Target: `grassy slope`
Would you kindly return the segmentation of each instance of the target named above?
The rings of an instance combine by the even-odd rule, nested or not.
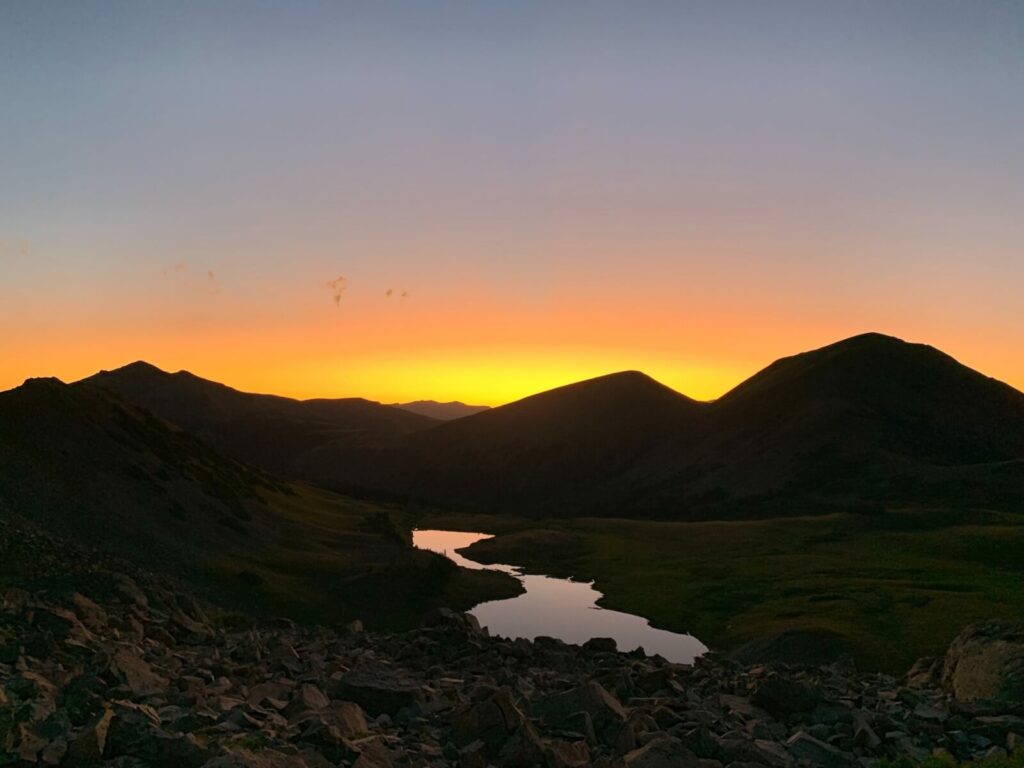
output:
[[[428,607],[442,604],[465,610],[481,601],[514,596],[521,590],[519,583],[502,574],[453,569],[447,561],[411,548],[390,520],[390,511],[380,506],[351,499],[308,486],[295,486],[295,496],[279,496],[269,502],[279,521],[276,536],[256,542],[248,548],[208,559],[202,567],[212,589],[229,586],[228,599],[252,612],[289,616],[297,619],[324,623],[359,618],[377,628],[400,628],[415,625]]]
[[[94,553],[85,558],[86,570],[104,561],[107,553],[134,561],[137,565],[177,576],[222,607],[257,616],[284,616],[305,622],[329,624],[359,618],[372,628],[405,628],[417,625],[425,612],[438,604],[466,610],[481,601],[511,597],[522,591],[520,583],[502,573],[462,570],[441,557],[409,548],[390,520],[388,510],[310,487],[295,485],[293,494],[262,490],[258,496],[276,522],[264,535],[247,539],[241,547],[195,552],[185,568],[173,561],[152,563],[136,556],[131,547],[109,546],[100,539],[71,536],[67,540]],[[32,535],[31,525],[8,527],[0,544],[0,586],[60,588],[81,578],[81,571],[59,557],[43,563],[36,547],[22,537]],[[45,527],[60,539],[60,528]],[[0,525],[9,513],[0,507]]]
[[[467,608],[478,601],[516,594],[521,585],[504,575],[463,572],[441,556],[414,550],[383,507],[276,480],[215,453],[200,441],[103,390],[85,385],[67,386],[56,380],[35,380],[0,395],[0,518],[24,519],[74,545],[111,553],[146,568],[180,577],[218,602],[253,613],[284,615],[303,620],[330,622],[359,618],[374,627],[399,627],[417,623],[423,611],[441,603]],[[28,583],[39,575],[33,561],[17,558],[18,547],[4,541],[5,554],[0,560],[0,584]],[[58,558],[49,570],[62,569]]]
[[[895,512],[876,516],[844,515],[743,522],[662,523],[604,519],[527,521],[465,516],[439,516],[418,521],[418,525],[498,532],[498,538],[475,544],[467,554],[475,559],[520,564],[539,572],[596,579],[596,587],[606,595],[601,605],[647,616],[657,626],[694,633],[712,647],[725,650],[788,629],[826,629],[840,633],[861,667],[902,673],[917,657],[942,653],[954,635],[968,622],[995,617],[1018,618],[1024,614],[1024,518],[1011,515],[932,510]],[[523,533],[538,528],[576,535],[551,535]]]

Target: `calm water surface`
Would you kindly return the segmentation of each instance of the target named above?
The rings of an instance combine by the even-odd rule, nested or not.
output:
[[[549,636],[571,643],[580,644],[593,637],[610,637],[615,639],[621,652],[641,647],[649,654],[659,654],[672,662],[689,663],[708,649],[690,634],[679,634],[654,628],[643,617],[601,608],[595,604],[603,596],[588,583],[540,575],[527,575],[511,565],[485,565],[471,560],[455,551],[492,536],[475,532],[418,530],[413,532],[413,545],[444,555],[462,567],[503,571],[517,577],[524,585],[526,592],[514,598],[485,602],[477,605],[470,611],[492,634],[511,638]]]

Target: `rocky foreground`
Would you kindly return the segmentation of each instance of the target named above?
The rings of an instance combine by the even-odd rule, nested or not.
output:
[[[612,640],[595,639],[580,648],[542,637],[533,642],[489,637],[471,617],[442,610],[416,631],[388,634],[363,632],[358,624],[338,629],[306,629],[285,620],[257,625],[219,614],[158,577],[101,569],[67,589],[3,589],[0,593],[0,764],[196,768],[430,767],[627,766],[631,768],[872,765],[882,757],[920,759],[936,754],[963,760],[1005,754],[1024,740],[1024,710],[1015,688],[1022,647],[1020,635],[992,628],[976,628],[959,640],[948,659],[921,663],[906,682],[882,675],[857,674],[848,664],[806,669],[742,665],[711,658],[687,667],[636,653],[618,653]],[[1000,703],[964,700],[980,695],[1007,699]]]

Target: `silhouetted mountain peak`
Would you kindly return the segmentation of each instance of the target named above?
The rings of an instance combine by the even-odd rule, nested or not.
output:
[[[10,401],[20,403],[22,408],[26,410],[37,407],[47,407],[57,410],[63,409],[66,403],[73,399],[72,387],[55,377],[33,377],[25,380],[21,386],[0,393]]]
[[[22,387],[29,389],[41,390],[52,389],[59,389],[64,388],[68,385],[56,377],[30,377],[24,381]]]
[[[139,360],[111,370],[101,370],[92,378],[113,377],[135,380],[146,380],[150,381],[157,380],[171,376],[173,374],[143,360]]]
[[[115,370],[114,372],[125,373],[154,373],[166,375],[168,372],[164,371],[158,367],[144,360],[138,360],[125,365]]]
[[[898,337],[876,331],[868,331],[837,341],[821,349],[832,347],[836,348],[863,345],[898,346],[913,346],[912,342],[907,342]]]
[[[735,403],[755,397],[764,397],[770,392],[797,394],[807,402],[816,397],[841,396],[861,400],[870,400],[898,389],[925,391],[943,387],[960,388],[965,380],[993,381],[959,363],[948,355],[928,345],[909,342],[879,333],[865,333],[810,351],[779,359],[732,390],[718,401],[724,404]]]
[[[489,410],[435,427],[413,436],[415,445],[427,447],[428,454],[442,454],[449,449],[479,452],[498,467],[508,460],[510,446],[517,452],[527,446],[533,446],[543,454],[547,446],[578,445],[556,461],[549,453],[548,471],[558,473],[561,460],[574,462],[584,457],[603,456],[613,463],[622,462],[632,446],[645,445],[675,431],[685,431],[704,408],[704,404],[691,400],[639,371],[622,371],[559,387]]]
[[[632,398],[645,400],[651,397],[695,403],[695,401],[661,383],[644,373],[636,370],[628,370],[604,375],[556,388],[518,401],[522,403],[544,399],[592,397],[605,397],[625,400]]]
[[[808,357],[822,359],[858,358],[874,356],[878,359],[900,357],[909,360],[940,360],[956,362],[950,356],[927,344],[906,341],[900,338],[876,332],[869,332],[851,337],[793,357]]]

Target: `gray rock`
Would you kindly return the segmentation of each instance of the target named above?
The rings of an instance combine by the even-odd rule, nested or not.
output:
[[[330,702],[326,695],[315,685],[311,683],[302,683],[296,690],[290,702],[281,712],[285,717],[292,718],[310,711],[318,711],[327,707]]]
[[[689,750],[683,744],[679,739],[672,737],[658,737],[645,745],[626,754],[623,759],[626,768],[698,768],[699,762],[697,757]]]
[[[615,653],[618,650],[616,641],[612,638],[604,638],[598,637],[589,639],[583,644],[583,648],[595,652]]]
[[[809,713],[814,710],[822,698],[819,692],[807,684],[791,678],[777,674],[771,674],[756,682],[750,702],[777,717],[783,717],[800,712]]]
[[[590,749],[585,741],[568,741],[560,739],[553,739],[548,742],[544,749],[545,760],[548,768],[586,768],[591,765]]]
[[[844,768],[853,764],[853,758],[835,747],[811,736],[803,730],[793,735],[786,743],[786,747],[796,760],[805,763],[822,768]]]
[[[393,670],[383,665],[366,665],[354,669],[343,676],[332,692],[334,698],[355,702],[372,715],[388,714],[394,716],[402,709],[414,705],[422,699],[422,691],[417,685],[404,679]]]
[[[106,752],[110,757],[131,757],[143,761],[156,768],[200,768],[210,756],[191,734],[175,735],[163,731],[154,720],[155,714],[139,707],[135,708],[120,706],[116,710],[108,728]]]
[[[519,729],[530,727],[529,721],[524,714],[516,705],[508,689],[499,689],[486,699],[472,703],[453,715],[451,723],[453,741],[460,746],[466,746],[479,741],[483,744],[488,755],[495,755]]]
[[[169,681],[165,678],[153,672],[149,663],[144,660],[134,648],[122,647],[116,651],[111,665],[127,687],[134,695],[143,697],[161,693],[167,688]]]
[[[108,730],[113,716],[113,711],[105,708],[101,713],[97,715],[81,729],[75,739],[70,743],[68,751],[69,756],[83,763],[100,759],[105,751]]]
[[[85,626],[90,630],[96,632],[103,631],[107,626],[108,621],[106,611],[93,601],[79,593],[75,593],[72,597],[72,601],[75,607],[75,612]]]
[[[917,660],[908,672],[905,678],[906,685],[912,687],[934,687],[940,683],[944,661],[943,657],[925,657]]]
[[[1024,704],[1024,624],[1006,624],[990,622],[968,626],[951,644],[943,662],[942,685],[959,700],[1000,700]]]
[[[547,696],[537,706],[538,711],[546,722],[554,726],[563,725],[579,712],[586,712],[590,717],[596,738],[600,742],[622,753],[631,750],[635,745],[635,737],[629,724],[626,711],[618,700],[596,681],[590,680],[583,684],[569,690]]]

